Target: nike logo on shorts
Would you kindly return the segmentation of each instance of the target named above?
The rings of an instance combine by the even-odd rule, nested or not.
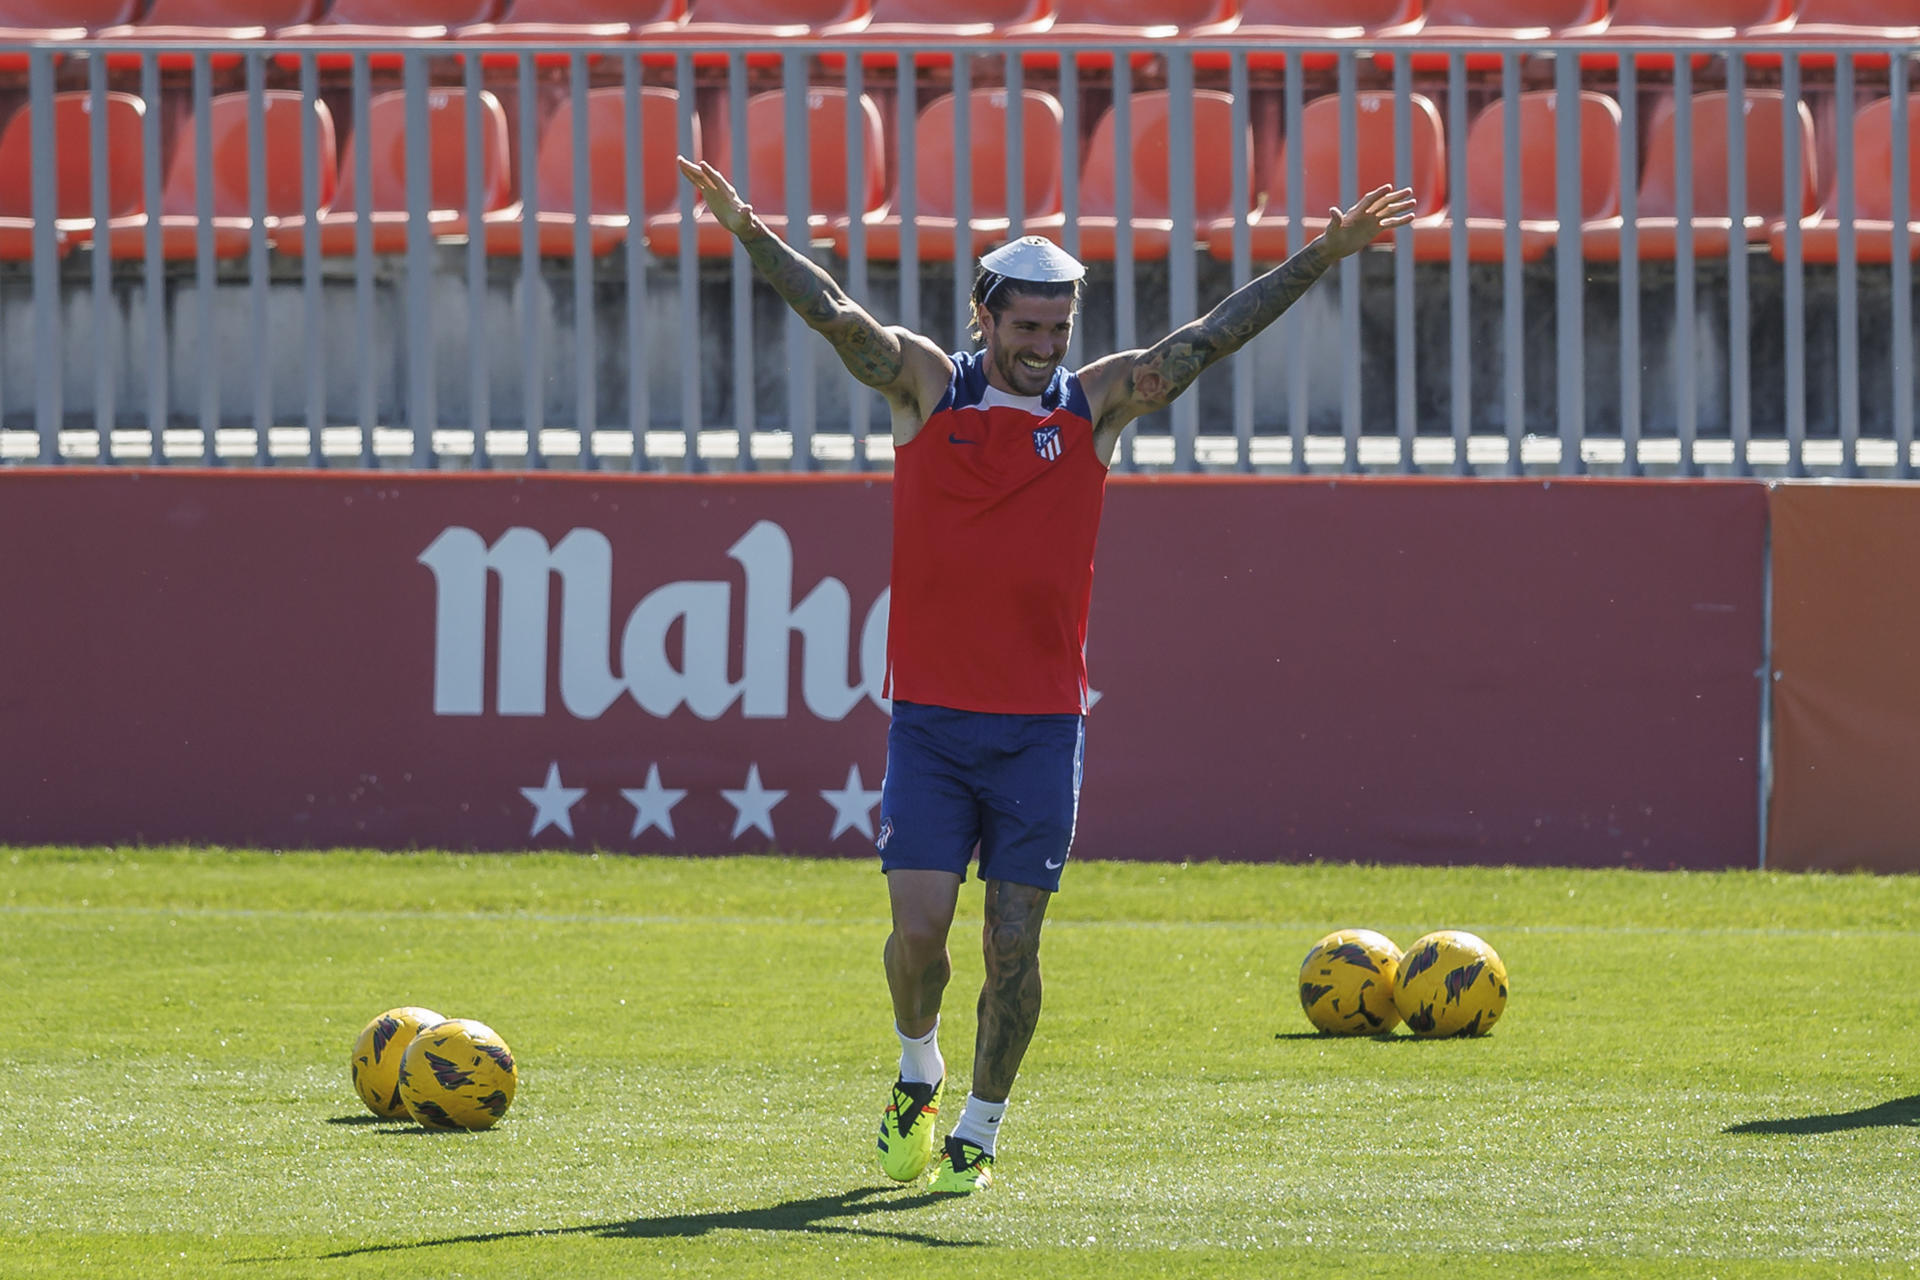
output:
[[[1058,860],[1047,860],[1045,863],[1046,868],[1050,870],[1060,870],[1064,865],[1065,858]]]

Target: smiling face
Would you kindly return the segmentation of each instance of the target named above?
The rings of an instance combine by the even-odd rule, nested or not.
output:
[[[976,302],[977,319],[987,355],[988,383],[1001,391],[1018,396],[1041,395],[1066,355],[1074,321],[1075,299],[1071,294],[1051,297],[1016,292],[998,306],[998,316]]]

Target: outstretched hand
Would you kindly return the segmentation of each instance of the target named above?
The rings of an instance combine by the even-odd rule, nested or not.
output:
[[[753,211],[750,205],[742,201],[736,189],[713,165],[705,161],[696,162],[677,154],[676,159],[682,173],[702,196],[717,222],[730,233],[738,235],[750,226]]]
[[[1336,258],[1351,255],[1366,247],[1386,231],[1409,224],[1415,216],[1416,202],[1412,189],[1381,186],[1363,196],[1353,207],[1343,213],[1336,208],[1329,210],[1329,224],[1324,234],[1326,246]]]

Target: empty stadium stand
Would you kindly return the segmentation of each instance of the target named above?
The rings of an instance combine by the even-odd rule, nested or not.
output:
[[[1856,262],[1885,264],[1893,259],[1893,101],[1883,97],[1862,106],[1853,119],[1853,227]],[[1830,196],[1825,207],[1800,223],[1801,256],[1805,262],[1828,263],[1838,262],[1841,224],[1836,200]],[[1910,99],[1906,105],[1907,129],[1909,256],[1920,256],[1920,222],[1911,221],[1920,209],[1920,99]],[[1784,261],[1786,257],[1785,224],[1775,224],[1768,238],[1774,258]]]
[[[1801,189],[1792,202],[1796,217],[1813,213],[1817,178],[1812,114],[1802,101],[1790,127],[1783,97],[1778,90],[1748,89],[1744,95],[1745,190],[1743,227],[1737,232],[1741,240],[1765,239],[1769,225],[1790,214],[1782,161],[1786,129],[1796,126],[1801,138]],[[1691,243],[1695,255],[1725,255],[1736,234],[1730,215],[1728,94],[1719,91],[1696,94],[1691,101]],[[1677,155],[1678,123],[1676,103],[1671,97],[1663,99],[1651,117],[1636,205],[1637,252],[1644,260],[1673,258],[1682,229],[1678,216]],[[1588,258],[1611,260],[1620,256],[1620,217],[1590,222],[1582,233]]]
[[[53,98],[56,232],[63,250],[88,241],[95,232],[92,170],[95,142],[90,95],[83,91],[57,93]],[[0,260],[23,260],[32,256],[33,110],[30,104],[16,110],[0,132]],[[110,225],[144,211],[142,120],[146,105],[135,95],[117,92],[107,94],[107,111],[103,128],[107,166],[107,209]]]
[[[1196,241],[1203,238],[1210,223],[1232,216],[1231,169],[1228,159],[1236,145],[1241,149],[1251,170],[1253,146],[1250,128],[1236,141],[1232,127],[1232,98],[1225,93],[1201,89],[1193,94],[1193,138],[1184,141],[1172,138],[1169,92],[1146,89],[1130,96],[1130,139],[1125,154],[1130,174],[1132,254],[1138,260],[1165,259],[1171,249],[1173,225],[1170,215],[1170,156],[1176,144],[1195,158],[1193,197]],[[1097,121],[1086,152],[1080,189],[1080,257],[1096,261],[1113,259],[1117,251],[1119,171],[1116,166],[1116,149],[1121,145],[1116,114],[1110,109]]]
[[[957,219],[955,156],[957,98],[950,94],[933,99],[917,116],[915,134],[916,179],[914,225],[917,256],[922,259],[952,259],[961,236]],[[1007,238],[1010,225],[1006,187],[1008,91],[1004,88],[977,88],[970,92],[970,246],[965,252],[974,255]],[[1023,233],[1049,234],[1058,240],[1065,223],[1061,210],[1063,167],[1062,108],[1054,97],[1038,90],[1022,91]],[[863,218],[866,254],[872,259],[899,260],[904,219],[896,200]],[[851,219],[841,217],[834,226],[835,251],[846,256],[851,246]]]
[[[816,85],[806,90],[810,224],[803,236],[788,228],[786,172],[788,149],[785,92],[777,90],[757,94],[748,99],[746,125],[749,153],[743,164],[730,163],[726,156],[716,161],[742,189],[764,223],[776,234],[799,243],[830,236],[832,219],[854,214],[848,206],[847,94],[843,88]],[[885,200],[887,184],[880,112],[870,96],[862,94],[855,108],[863,120],[865,188],[860,214],[877,210]],[[700,257],[729,256],[736,242],[699,204],[692,232]],[[648,218],[646,226],[649,247],[662,256],[676,255],[686,230],[677,211]]]
[[[408,234],[406,177],[405,92],[393,91],[372,95],[367,121],[356,122],[346,142],[334,200],[312,229],[324,255],[354,254],[360,218],[358,213],[357,156],[364,148],[369,158],[371,180],[367,193],[369,232],[374,253],[399,253],[406,249]],[[428,96],[431,163],[428,220],[434,236],[465,235],[467,225],[467,92],[456,88],[436,88]],[[496,96],[483,90],[477,102],[483,132],[482,155],[483,214],[506,207],[509,197],[508,129],[505,114]],[[294,255],[302,254],[309,228],[303,215],[282,219],[273,236],[279,250]]]
[[[1337,95],[1321,95],[1306,102],[1299,129],[1303,175],[1301,228],[1304,240],[1310,240],[1326,229],[1330,207],[1346,207],[1340,188],[1340,101]],[[1446,143],[1439,113],[1430,98],[1416,92],[1409,103],[1412,153],[1409,170],[1416,199],[1416,228],[1446,217]],[[1393,182],[1397,173],[1393,94],[1382,91],[1361,91],[1354,103],[1356,195]],[[1289,257],[1288,174],[1291,167],[1284,141],[1269,169],[1271,193],[1249,215],[1250,242],[1255,260],[1276,261]],[[1231,258],[1233,221],[1230,211],[1210,227],[1207,246],[1216,257]]]

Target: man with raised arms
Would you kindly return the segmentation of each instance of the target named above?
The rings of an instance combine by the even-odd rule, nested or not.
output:
[[[1149,348],[1111,354],[1072,372],[1064,367],[1086,268],[1047,239],[1027,236],[982,256],[972,292],[977,351],[947,354],[926,336],[877,322],[813,261],[772,234],[714,166],[679,157],[680,169],[771,285],[836,351],[850,372],[890,404],[895,462],[888,679],[892,710],[878,844],[893,920],[883,955],[902,1058],[880,1122],[880,1165],[892,1179],[914,1182],[931,1169],[930,1190],[963,1195],[989,1187],[999,1125],[1042,1005],[1038,949],[1044,915],[1071,849],[1080,787],[1087,691],[1084,644],[1104,480],[1124,427],[1169,404],[1205,369],[1270,325],[1336,262],[1413,218],[1413,193],[1381,187],[1330,219],[1326,232],[1300,252]],[[985,889],[984,958],[970,1094],[936,1161],[933,1142],[947,1071],[936,1039],[959,889],[976,846]]]

